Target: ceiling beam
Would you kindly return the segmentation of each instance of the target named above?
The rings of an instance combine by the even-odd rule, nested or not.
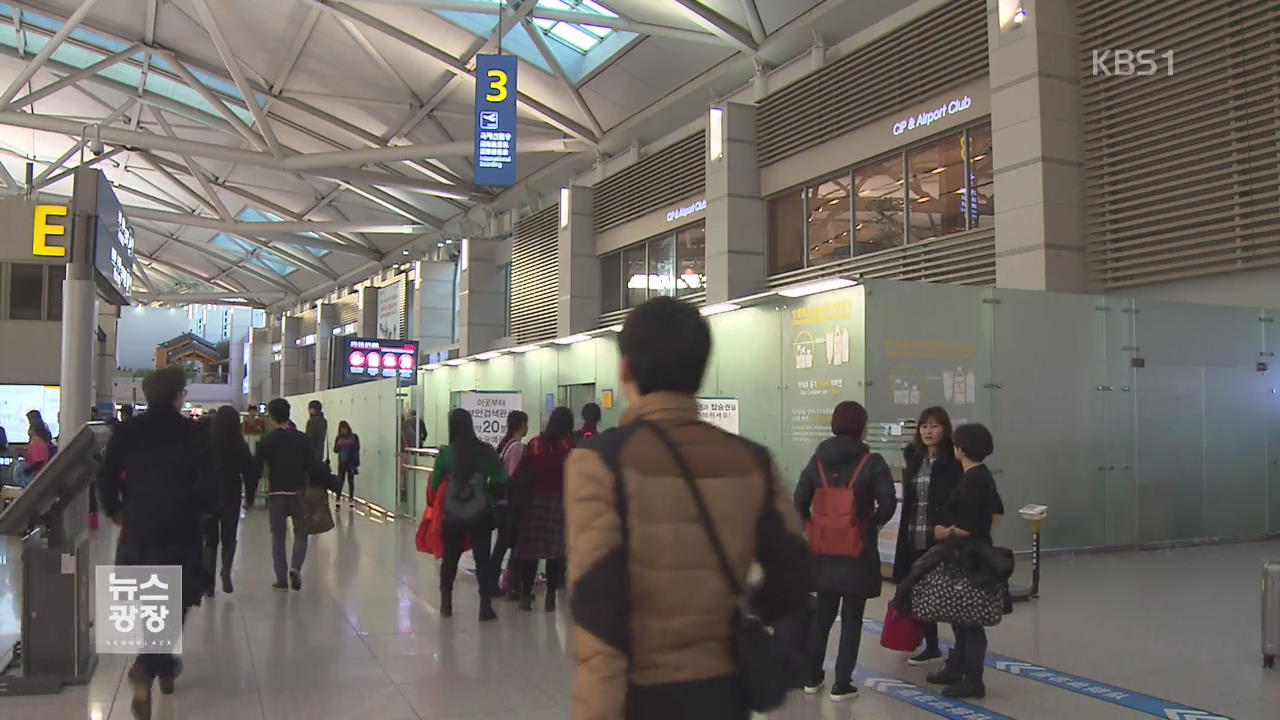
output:
[[[740,50],[750,55],[754,55],[758,51],[759,46],[750,33],[739,25],[712,9],[704,5],[697,0],[674,0],[680,5],[687,9],[702,24],[710,31],[724,39]]]
[[[539,28],[530,19],[524,21],[527,34],[533,41],[539,52],[551,67],[564,88],[570,95],[575,105],[583,115],[587,118],[598,137],[604,136],[604,130],[593,112],[575,85],[570,79],[556,56],[549,47]],[[526,0],[530,4],[535,0]]]
[[[740,0],[744,12],[747,18],[752,37],[757,46],[765,41],[767,37],[767,33],[762,20],[756,0]]]
[[[432,227],[419,224],[399,224],[371,221],[307,221],[303,222],[283,221],[253,222],[229,221],[156,210],[141,207],[127,206],[124,211],[131,217],[187,227],[197,227],[231,234],[257,236],[293,235],[301,233],[344,232],[360,232],[405,235],[415,235],[433,231]],[[295,244],[365,257],[370,256],[371,250],[346,244],[306,237],[290,240]]]
[[[138,298],[146,302],[175,303],[213,303],[239,299],[252,301],[257,300],[262,305],[266,305],[265,300],[283,300],[289,295],[282,291],[247,291],[245,292],[222,292],[162,293],[148,293]]]
[[[257,96],[242,72],[238,60],[222,32],[206,0],[192,0],[202,23],[212,40],[218,54],[244,100],[257,126],[258,132],[267,145],[267,149],[277,158],[283,158],[283,152],[266,116],[264,109],[257,101]]]
[[[279,96],[282,92],[289,77],[292,73],[308,41],[323,10],[317,6],[313,5],[287,56],[272,84],[270,91],[273,96]]]
[[[54,53],[62,43],[79,25],[99,0],[84,0],[79,6],[67,19],[36,56],[26,63],[24,67],[12,81],[4,92],[0,94],[0,108],[7,108],[20,90],[35,74]]]
[[[33,180],[33,189],[39,189],[46,184],[46,179],[65,165],[68,160],[87,145],[91,139],[86,134],[76,141],[56,160],[45,167]],[[137,98],[128,98],[99,124],[107,126],[112,124],[135,104]]]
[[[140,49],[141,45],[136,43],[127,48],[104,58],[75,73],[64,76],[56,81],[40,88],[10,103],[7,109],[17,110],[32,104],[84,79],[98,74],[133,55]]]
[[[306,0],[324,7],[329,12],[342,16],[373,29],[437,61],[447,70],[471,82],[475,82],[474,73],[462,61],[443,50],[389,23],[338,0]],[[590,129],[524,93],[517,92],[517,102],[547,122],[574,136],[594,144],[599,140]]]

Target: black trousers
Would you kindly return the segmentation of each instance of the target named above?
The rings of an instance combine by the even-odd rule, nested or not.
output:
[[[177,675],[178,657],[170,653],[148,653],[136,655],[135,665],[142,667],[151,677],[171,677]],[[184,606],[182,612],[181,621],[185,625],[188,608]]]
[[[497,514],[497,531],[496,540],[491,559],[492,574],[490,579],[492,593],[497,594],[499,588],[504,559],[508,552],[514,549],[517,538],[518,519],[508,507]],[[513,557],[511,562],[514,569],[517,561]]]
[[[457,573],[458,565],[466,540],[470,538],[472,546],[472,553],[476,563],[477,580],[481,597],[487,597],[489,589],[486,579],[492,575],[490,552],[492,529],[489,521],[463,526],[452,526],[446,523],[443,532],[445,549],[440,578],[442,594],[448,594],[452,592]]]
[[[237,543],[238,526],[240,521],[238,502],[234,510],[224,510],[205,521],[203,526],[204,546],[204,564],[211,578],[216,576],[219,545],[221,545],[222,575],[230,576]]]
[[[983,684],[984,665],[988,644],[985,628],[976,625],[970,626],[952,625],[956,643],[952,656],[947,663],[956,670],[962,672],[969,681]]]
[[[338,499],[341,499],[341,490],[343,485],[346,484],[348,491],[348,498],[354,502],[354,488],[356,472],[356,468],[347,465],[339,461],[338,470],[338,476],[339,480],[338,491]]]
[[[749,720],[751,714],[745,703],[745,697],[739,677],[731,676],[656,686],[644,686],[632,685],[628,690],[624,715],[627,720]]]
[[[518,570],[521,594],[532,595],[536,581],[539,560],[520,560]],[[553,593],[562,586],[565,567],[564,560],[546,559],[547,586],[548,594]]]
[[[838,611],[841,617],[841,627],[834,682],[840,684],[850,683],[857,663],[862,633],[862,626],[866,597],[819,592],[817,596],[817,607],[810,629],[809,645],[810,675],[811,682],[822,677],[829,634]]]

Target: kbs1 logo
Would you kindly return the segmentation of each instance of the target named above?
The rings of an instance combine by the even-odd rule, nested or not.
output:
[[[1134,50],[1126,49],[1092,50],[1092,75],[1097,76],[1118,77],[1151,76],[1161,73],[1162,68],[1166,75],[1172,75],[1174,71],[1174,51],[1170,50],[1160,53],[1151,49]]]

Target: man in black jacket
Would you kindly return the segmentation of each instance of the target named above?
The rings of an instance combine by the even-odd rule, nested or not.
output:
[[[183,370],[171,367],[154,371],[142,381],[149,410],[118,425],[107,444],[97,481],[104,513],[121,528],[117,549],[116,565],[178,565],[183,568],[182,599],[184,619],[187,608],[199,604],[207,582],[212,582],[203,569],[201,519],[212,512],[214,503],[208,435],[179,412],[187,391]],[[128,674],[134,690],[132,708],[136,718],[150,718],[152,682],[159,677],[162,693],[171,694],[182,665],[172,654],[140,654]]]
[[[324,415],[322,403],[317,400],[313,400],[308,403],[308,418],[305,428],[305,433],[311,447],[314,458],[318,461],[326,460],[327,453],[327,420]]]
[[[262,478],[266,466],[270,484],[267,501],[272,540],[272,551],[276,580],[272,587],[278,590],[301,590],[301,570],[306,557],[308,540],[304,527],[304,510],[302,494],[306,490],[315,458],[310,441],[302,432],[290,427],[290,405],[284,398],[275,398],[267,404],[267,411],[276,428],[260,438],[256,451],[256,474]],[[286,565],[286,532],[289,519],[293,524],[294,542],[290,562]]]

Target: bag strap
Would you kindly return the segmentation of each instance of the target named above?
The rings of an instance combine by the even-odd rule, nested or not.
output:
[[[710,515],[705,499],[687,462],[667,433],[658,425],[641,419],[639,423],[656,435],[676,462],[694,500],[703,525],[716,555],[723,574],[735,597],[740,597],[745,593],[742,585],[733,571],[731,563],[718,535],[713,520]]]
[[[850,489],[853,489],[857,481],[860,477],[872,454],[869,450],[862,458],[856,467],[849,484]],[[833,487],[830,477],[826,471],[825,467],[821,460],[816,460],[817,469],[822,487],[827,488]]]

